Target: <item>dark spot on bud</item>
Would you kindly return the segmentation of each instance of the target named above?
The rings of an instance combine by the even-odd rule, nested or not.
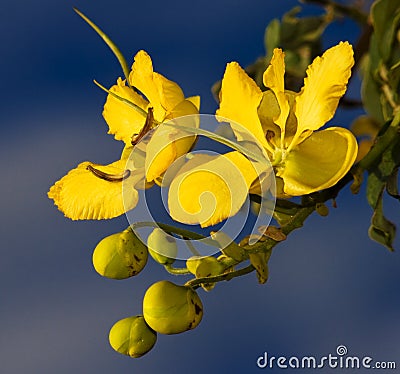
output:
[[[199,305],[195,304],[195,314],[198,315],[202,312],[202,309]]]

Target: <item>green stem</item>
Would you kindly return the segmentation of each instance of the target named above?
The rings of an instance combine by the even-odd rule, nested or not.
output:
[[[187,246],[194,256],[201,256],[201,255],[197,250],[193,244],[190,240],[191,239],[187,240],[188,238],[184,237],[185,241],[186,246]]]
[[[375,144],[364,158],[359,162],[358,166],[364,170],[368,170],[372,168],[380,159],[384,151],[389,147],[392,142],[397,141],[399,134],[400,117],[400,113],[397,113],[393,119],[390,125],[383,135],[379,136]]]
[[[129,86],[129,67],[123,55],[119,49],[114,43],[97,25],[81,12],[76,8],[73,8],[76,13],[95,30],[97,34],[101,37],[111,50],[116,57],[123,71],[123,72]]]
[[[381,85],[381,89],[387,101],[393,110],[393,113],[396,114],[399,112],[400,108],[399,104],[397,104],[394,98],[394,94],[389,84],[389,80],[388,73],[387,69],[385,65],[381,65],[379,72],[380,76],[383,80],[383,84]]]
[[[149,117],[148,116],[148,112],[147,112],[137,105],[129,100],[118,95],[116,93],[109,90],[95,80],[94,81],[94,82],[98,87],[112,96],[116,99],[126,104],[137,112],[145,118]],[[159,124],[153,117],[152,121],[156,123],[157,125]]]
[[[136,222],[131,225],[132,229],[137,229],[147,227],[159,227],[166,232],[172,234],[170,233],[176,234],[180,236],[186,240],[201,240],[206,244],[215,247],[219,248],[218,243],[210,238],[194,232],[184,229],[176,227],[171,225],[158,222],[146,221],[142,221],[140,222]]]
[[[217,276],[213,276],[209,277],[193,279],[187,282],[186,282],[185,286],[187,286],[193,288],[198,288],[201,284],[206,283],[214,283],[222,281],[228,281],[234,278],[250,273],[255,270],[253,266],[251,265],[248,266],[232,272],[228,272]]]
[[[171,274],[177,275],[181,275],[190,274],[190,271],[186,268],[178,268],[172,267],[171,263],[166,265],[164,265],[164,268]]]

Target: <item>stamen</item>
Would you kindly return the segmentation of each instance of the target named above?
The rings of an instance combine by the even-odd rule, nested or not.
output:
[[[125,169],[123,173],[115,174],[110,174],[102,171],[95,168],[91,165],[87,165],[87,170],[91,171],[95,176],[101,179],[112,182],[120,182],[126,179],[130,176],[131,172],[128,168],[126,171]]]
[[[133,134],[132,138],[131,139],[131,143],[133,146],[137,144],[147,133],[152,127],[154,123],[153,108],[148,108],[148,110],[145,123],[139,134]]]
[[[267,132],[265,136],[267,141],[269,141],[273,138],[275,137],[275,133],[271,130],[267,130]]]

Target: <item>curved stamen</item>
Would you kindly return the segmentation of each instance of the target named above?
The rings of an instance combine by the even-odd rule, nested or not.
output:
[[[134,134],[131,139],[131,143],[133,146],[137,144],[147,133],[152,127],[154,123],[153,108],[148,108],[148,110],[146,118],[145,123],[139,134]]]
[[[126,179],[130,176],[131,172],[128,168],[126,171],[125,169],[123,173],[115,174],[110,174],[102,171],[95,168],[91,165],[87,165],[87,170],[91,171],[95,176],[101,179],[112,182],[120,182]]]

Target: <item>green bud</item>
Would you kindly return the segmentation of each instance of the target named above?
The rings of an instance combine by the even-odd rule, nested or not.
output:
[[[329,210],[327,206],[323,203],[317,203],[316,206],[316,211],[319,215],[324,217],[329,215]]]
[[[178,251],[176,240],[171,236],[167,234],[160,228],[155,228],[150,234],[147,241],[148,249],[149,253],[154,260],[160,264],[165,265],[171,264],[175,261]]]
[[[92,259],[95,270],[101,275],[113,279],[124,279],[138,274],[145,266],[147,261],[148,255],[147,247],[141,241],[130,228],[129,228],[121,232],[111,235],[101,240],[97,245],[93,253],[93,257]]]
[[[189,271],[194,275],[196,275],[196,270],[197,268],[200,264],[203,257],[199,256],[191,256],[186,262],[186,266]]]
[[[220,275],[225,271],[225,267],[223,263],[219,261],[214,257],[210,256],[202,257],[195,256],[188,259],[186,263],[188,270],[198,278],[202,278]],[[205,283],[201,285],[207,292],[214,288],[215,283]]]
[[[144,317],[148,325],[154,330],[163,334],[177,334],[195,328],[201,321],[203,313],[203,307],[200,299],[196,292],[191,288],[186,286],[180,286],[168,281],[163,280],[153,284],[146,292],[143,301],[143,311]]]
[[[126,318],[118,321],[112,327],[109,334],[109,340],[110,344],[114,350],[122,354],[135,358],[141,357],[152,349],[157,339],[157,333],[148,326],[143,316],[139,315]]]

